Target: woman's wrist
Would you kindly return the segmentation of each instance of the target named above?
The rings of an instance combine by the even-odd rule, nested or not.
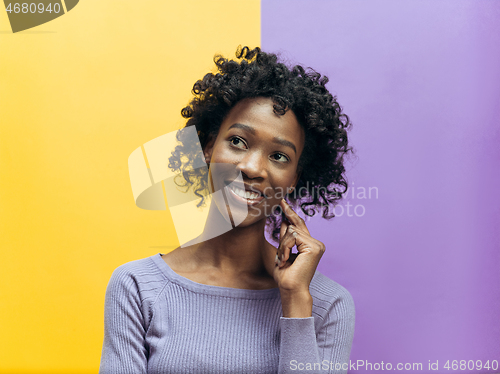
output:
[[[305,318],[312,317],[312,312],[313,300],[308,290],[296,292],[286,291],[280,290],[282,307],[283,311],[283,317],[288,318]]]

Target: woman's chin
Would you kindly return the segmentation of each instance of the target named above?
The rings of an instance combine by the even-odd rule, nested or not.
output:
[[[268,216],[272,214],[272,207],[269,203],[269,201],[262,201],[260,204],[250,205],[240,203],[236,204],[235,201],[220,201],[223,199],[215,199],[216,206],[220,214],[224,219],[227,222],[233,227],[242,228],[253,225],[261,221],[265,221]]]
[[[234,226],[240,228],[249,226],[254,224],[264,218],[260,214],[256,214],[250,210],[246,212],[237,211],[233,209],[234,210],[229,210],[229,215],[231,219]]]

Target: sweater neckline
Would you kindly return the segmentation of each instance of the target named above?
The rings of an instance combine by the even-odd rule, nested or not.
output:
[[[195,282],[176,273],[170,267],[162,258],[162,253],[158,253],[150,257],[153,261],[166,276],[170,280],[180,286],[191,291],[204,294],[238,298],[255,299],[270,299],[279,296],[279,288],[275,288],[259,290],[245,289],[234,288],[209,285]]]

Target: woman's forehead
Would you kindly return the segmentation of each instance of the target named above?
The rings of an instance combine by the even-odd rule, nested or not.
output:
[[[280,144],[293,143],[297,154],[301,153],[305,139],[304,131],[292,110],[287,110],[285,114],[279,114],[274,111],[274,101],[270,98],[259,97],[257,98],[248,98],[240,101],[232,108],[224,120],[219,131],[224,133],[233,129],[237,129],[255,136],[269,137],[275,139]]]
[[[256,98],[248,98],[240,101],[232,108],[224,120],[222,125],[227,129],[236,122],[247,122],[243,124],[259,128],[273,128],[277,130],[281,130],[288,135],[293,135],[294,133],[299,136],[303,131],[302,127],[299,123],[295,114],[290,108],[283,114],[275,113],[274,108],[275,102],[270,98],[258,97]]]

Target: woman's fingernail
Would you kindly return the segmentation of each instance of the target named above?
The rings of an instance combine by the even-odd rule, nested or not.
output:
[[[297,232],[293,231],[292,234],[295,238],[296,237],[298,236]]]
[[[275,259],[275,264],[278,265],[279,265],[279,257],[277,253]]]

